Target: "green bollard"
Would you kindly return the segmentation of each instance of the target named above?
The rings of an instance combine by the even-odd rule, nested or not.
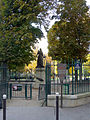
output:
[[[25,84],[25,99],[27,99],[27,84]]]

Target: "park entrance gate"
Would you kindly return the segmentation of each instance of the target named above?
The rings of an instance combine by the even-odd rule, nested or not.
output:
[[[32,84],[28,83],[29,84],[21,83],[9,83],[9,86],[8,84],[10,91],[10,99],[13,98],[19,98],[32,99]]]

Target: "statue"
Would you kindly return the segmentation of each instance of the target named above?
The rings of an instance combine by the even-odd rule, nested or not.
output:
[[[39,49],[37,54],[38,56],[37,63],[37,67],[35,68],[43,68],[44,67],[43,64],[43,53],[41,49],[40,47],[40,51]]]

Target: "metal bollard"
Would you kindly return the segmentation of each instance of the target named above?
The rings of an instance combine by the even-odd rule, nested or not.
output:
[[[56,120],[59,120],[59,93],[56,93]]]
[[[6,120],[6,95],[4,93],[3,98],[3,120]]]

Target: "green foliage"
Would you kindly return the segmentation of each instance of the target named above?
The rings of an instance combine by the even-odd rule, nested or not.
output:
[[[52,27],[49,31],[48,34],[48,40],[49,46],[48,44],[49,51],[49,55],[53,57],[53,59],[62,60],[67,60],[71,58],[75,59],[85,59],[86,55],[88,54],[89,36],[90,32],[90,28],[89,24],[90,20],[88,12],[88,6],[87,8],[85,0],[58,0],[62,3],[57,6],[57,12],[58,18],[60,18]]]
[[[48,0],[42,1],[44,0],[2,0],[0,11],[1,16],[0,19],[0,59],[6,61],[10,69],[15,69],[19,67],[21,68],[22,67],[26,64],[27,64],[35,58],[33,54],[33,50],[35,43],[39,42],[38,41],[37,38],[39,38],[40,39],[43,35],[42,31],[40,30],[40,26],[41,22],[40,15],[44,16],[48,8],[47,9],[43,7],[47,5]],[[38,27],[35,27],[31,24],[34,23],[38,24]]]
[[[87,57],[87,63],[86,61],[83,65],[84,69],[84,75],[85,73],[90,76],[90,54],[88,54]]]

